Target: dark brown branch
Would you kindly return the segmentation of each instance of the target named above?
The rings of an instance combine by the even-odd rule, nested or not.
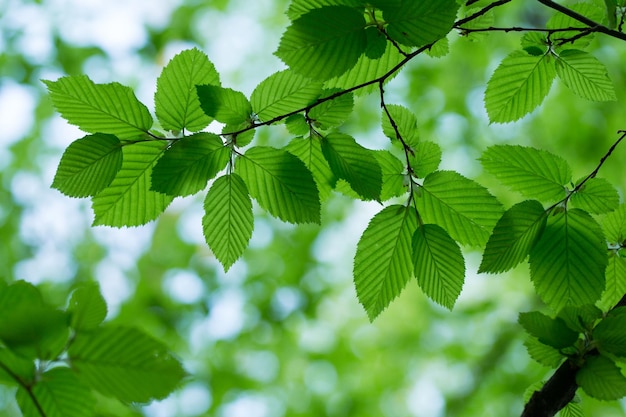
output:
[[[578,386],[576,382],[576,374],[580,368],[571,361],[567,360],[562,364],[552,376],[543,386],[540,391],[535,391],[523,411],[521,417],[552,417],[564,407],[573,399]]]
[[[492,3],[480,10],[467,17],[457,21],[453,27],[457,28],[462,25],[479,17],[485,14],[490,10],[494,8],[506,4],[512,0],[500,0]]]

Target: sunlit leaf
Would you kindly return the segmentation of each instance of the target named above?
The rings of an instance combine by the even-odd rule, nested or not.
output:
[[[560,365],[564,358],[564,356],[556,349],[550,346],[540,342],[537,338],[529,336],[524,343],[531,358],[543,365],[552,368],[556,368]]]
[[[320,140],[316,137],[311,137],[307,138],[294,138],[284,149],[296,156],[305,163],[306,167],[311,171],[319,192],[321,200],[327,199],[331,193],[334,185],[337,181],[336,177],[329,166],[323,154]]]
[[[336,98],[322,103],[309,111],[308,115],[311,120],[315,122],[315,125],[323,129],[327,129],[339,126],[343,124],[352,112],[354,104],[353,96],[350,92],[346,94],[343,94]],[[330,90],[324,90],[319,98],[324,98],[329,97],[336,93],[341,92],[341,90],[334,89]]]
[[[607,180],[600,178],[590,178],[577,192],[572,195],[570,200],[573,206],[580,208],[594,214],[602,214],[610,212],[616,209],[619,205],[620,198],[616,189]]]
[[[379,151],[374,151],[373,155],[380,166],[382,174],[382,188],[380,196],[381,201],[385,201],[393,197],[401,196],[406,193],[407,189],[404,184],[405,178],[404,166],[401,161],[390,152],[385,150],[381,150]]]
[[[626,293],[626,258],[622,252],[623,251],[610,251],[608,255],[608,265],[606,271],[606,284],[605,289],[599,302],[597,303],[599,307],[606,311],[615,306]]]
[[[363,10],[363,2],[360,0],[292,0],[287,11],[288,16],[292,21],[312,10],[329,6],[347,6],[355,8],[359,10]]]
[[[401,44],[409,46],[421,46],[434,42],[443,37],[451,30],[456,17],[458,6],[455,0],[423,0],[419,1],[403,0],[397,5],[390,3],[381,7],[383,11],[383,18],[388,23],[387,32],[390,37]]]
[[[67,311],[70,315],[70,324],[72,328],[79,330],[90,330],[100,325],[104,320],[107,314],[107,305],[100,291],[98,283],[92,282],[88,282],[81,285],[73,291]]]
[[[410,163],[414,173],[418,178],[425,178],[425,177],[438,169],[442,158],[442,151],[440,146],[434,142],[426,141],[421,141],[413,147],[413,153],[409,155]]]
[[[419,134],[417,120],[416,116],[408,109],[406,107],[398,105],[386,105],[388,111],[382,110],[382,128],[385,135],[393,141],[398,140],[398,132],[404,142],[413,147],[417,145],[419,141]]]
[[[586,52],[578,50],[565,50],[560,53],[556,63],[556,71],[558,76],[571,91],[577,95],[588,100],[599,101],[614,101],[617,99],[614,87],[612,81],[609,79],[606,67],[592,55]]]
[[[246,122],[250,119],[252,112],[252,108],[248,100],[244,94],[229,88],[225,88],[215,85],[206,84],[208,85],[199,85],[196,87],[201,109],[206,115],[211,117],[220,122],[227,124],[238,124]]]
[[[626,240],[626,205],[622,204],[614,211],[602,217],[601,224],[604,231],[609,242],[614,245],[618,245]]]

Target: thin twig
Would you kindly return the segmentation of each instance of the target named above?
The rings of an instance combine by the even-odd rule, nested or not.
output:
[[[18,375],[13,372],[7,365],[0,361],[0,368],[14,380],[25,390],[32,401],[34,405],[41,417],[46,417],[46,414],[41,405],[35,396],[32,390],[32,387]]]
[[[605,155],[601,158],[599,163],[597,167],[582,181],[572,190],[572,194],[580,190],[584,185],[587,181],[595,177],[605,162],[610,156],[623,139],[626,138],[626,130],[620,130],[616,133],[621,134],[621,135],[616,141],[609,149]]]

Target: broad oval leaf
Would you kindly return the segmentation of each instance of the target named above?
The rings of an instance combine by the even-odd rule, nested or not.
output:
[[[480,158],[481,163],[486,170],[506,186],[530,198],[534,198],[544,202],[554,202],[566,197],[566,186],[571,180],[571,169],[566,161],[562,158],[549,152],[529,147],[514,145],[496,145],[488,148]]]
[[[177,140],[165,151],[152,170],[151,184],[152,190],[171,196],[185,196],[197,193],[205,188],[209,180],[216,176],[219,172],[225,168],[230,158],[230,149],[224,145],[219,136],[211,133],[202,132],[197,134]]]
[[[251,196],[265,209],[274,216],[284,221],[292,223],[320,223],[320,203],[319,194],[311,172],[300,159],[285,150],[268,147],[253,147],[236,160],[236,171],[243,179],[247,186]]]
[[[323,102],[315,106],[308,112],[308,116],[315,126],[325,130],[342,125],[352,112],[354,104],[353,93],[344,93],[342,90],[334,89],[324,90],[319,98],[322,99],[339,94],[336,98]]]
[[[420,46],[432,43],[442,38],[451,30],[455,20],[459,6],[455,0],[403,0],[396,4],[390,3],[381,6],[384,20],[388,23],[386,28],[389,37],[403,45],[412,46]]]
[[[92,199],[92,205],[95,215],[93,225],[104,225],[118,227],[143,225],[157,218],[167,207],[174,198],[151,190],[151,180],[152,170],[164,151],[165,143],[157,141],[144,141],[130,145],[124,146],[122,167],[111,184]]]
[[[416,194],[416,202],[420,215],[425,223],[437,224],[445,229],[453,239],[462,244],[476,246],[482,246],[487,242],[492,230],[502,213],[502,207],[498,200],[479,184],[454,171],[437,171],[427,176]]]
[[[589,178],[581,188],[571,195],[570,201],[574,207],[580,208],[594,214],[602,214],[610,212],[616,209],[619,205],[620,198],[616,189],[609,182],[602,178]]]
[[[248,100],[244,94],[238,91],[232,89],[208,84],[210,85],[199,85],[196,87],[201,109],[203,110],[206,115],[211,117],[220,122],[227,124],[236,125],[244,123],[251,119],[252,108]]]
[[[321,200],[326,200],[330,195],[337,180],[323,154],[320,140],[315,137],[309,137],[305,138],[295,138],[284,148],[304,162],[306,167],[311,171],[319,192]]]
[[[380,196],[382,188],[382,171],[372,151],[361,146],[351,136],[340,133],[332,133],[322,139],[321,143],[322,151],[332,171],[338,178],[346,180],[354,191],[365,200],[380,200]]]
[[[583,367],[576,373],[576,383],[590,396],[602,400],[616,400],[620,399],[626,395],[626,379],[621,372],[620,368],[610,359],[603,355],[591,356],[587,358]]]
[[[540,56],[530,55],[524,51],[515,51],[506,57],[496,69],[489,81],[485,93],[485,106],[491,123],[505,123],[515,121],[532,111],[542,103],[549,91],[556,74],[555,66],[550,54],[545,54]]]
[[[128,139],[142,136],[151,128],[153,121],[147,107],[138,101],[131,88],[118,83],[102,84],[95,84],[86,75],[62,77],[56,81],[44,81],[54,105],[61,115],[70,123],[89,133],[105,133],[114,135],[121,139]]]
[[[252,203],[245,183],[238,174],[233,173],[216,179],[209,190],[204,202],[205,213],[202,221],[204,235],[207,243],[226,271],[242,255],[252,235],[253,229],[253,220]]]
[[[69,197],[85,197],[92,196],[100,192],[111,183],[122,165],[122,147],[118,138],[112,135],[96,133],[77,140],[68,146],[63,155],[51,186]]]
[[[368,317],[372,321],[399,295],[413,275],[412,246],[412,237],[417,228],[417,213],[414,208],[398,205],[393,205],[385,208],[373,217],[359,240],[354,260],[354,279],[357,296],[367,313]]]
[[[552,318],[540,312],[534,311],[534,312],[519,313],[518,321],[530,335],[536,337],[540,342],[557,349],[562,349],[573,345],[578,339],[579,333],[569,328],[563,319],[559,318]]]
[[[556,71],[558,76],[571,91],[577,95],[588,100],[597,101],[615,101],[617,98],[613,84],[608,75],[607,68],[593,56],[586,52],[578,50],[565,50],[560,53],[556,62]]]
[[[556,311],[568,305],[573,305],[577,306],[596,303],[605,287],[605,271],[607,264],[607,252],[605,239],[599,226],[589,214],[579,209],[572,209],[566,211],[558,212],[549,217],[547,224],[541,237],[531,250],[530,255],[530,266],[531,278],[538,294],[546,304]]]
[[[294,71],[307,77],[320,80],[326,80],[344,73],[355,65],[365,50],[367,42],[365,29],[366,23],[362,10],[346,6],[330,6],[311,10],[297,18],[286,30],[281,38],[279,47],[275,54]]]
[[[424,141],[416,144],[413,149],[413,154],[409,154],[409,159],[413,173],[413,174],[419,178],[425,178],[425,177],[438,169],[442,158],[442,149],[438,144],[428,141]]]
[[[93,329],[99,326],[104,320],[107,314],[107,305],[100,291],[99,286],[96,282],[88,282],[81,285],[73,291],[67,311],[70,315],[70,324],[72,328],[83,331]]]
[[[68,351],[70,365],[84,382],[104,395],[112,396],[123,402],[134,402],[143,403],[155,399],[166,398],[178,385],[186,374],[179,361],[175,359],[163,344],[137,329],[119,326],[102,327],[89,332],[78,332]]]
[[[465,263],[461,250],[458,245],[448,234],[444,229],[437,225],[431,224],[425,224],[417,229],[413,236],[412,242],[413,252],[414,274],[420,287],[428,297],[437,303],[451,310],[461,292],[465,277]]]
[[[543,231],[547,220],[547,214],[542,205],[535,200],[528,200],[515,205],[505,212],[497,223],[486,245],[480,267],[478,272],[484,272],[497,273],[509,270],[517,265],[525,259]]]
[[[157,89],[155,95],[155,105],[156,115],[162,127],[167,130],[176,131],[186,130],[194,132],[204,129],[213,119],[206,115],[200,107],[196,89],[197,85],[209,84],[220,85],[219,75],[214,66],[205,54],[196,48],[179,52],[165,67],[157,80]]]

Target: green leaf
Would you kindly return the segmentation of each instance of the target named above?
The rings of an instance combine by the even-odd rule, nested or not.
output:
[[[601,223],[608,241],[613,245],[618,246],[626,240],[626,205],[622,204],[614,211],[603,216]]]
[[[362,11],[346,6],[330,6],[325,8],[314,9],[299,17],[288,27],[281,38],[279,47],[275,54],[294,71],[309,78],[321,80],[326,80],[344,73],[355,65],[358,59],[365,51],[367,42],[365,28],[366,22]]]
[[[45,417],[88,417],[94,415],[96,402],[90,390],[81,383],[73,372],[67,368],[53,368],[42,374],[29,393],[21,386],[16,393],[16,399],[24,417],[42,417],[42,412]],[[33,402],[37,400],[37,405]]]
[[[576,383],[590,396],[602,400],[616,400],[620,399],[626,395],[626,379],[622,374],[619,367],[610,359],[602,355],[587,357],[586,362],[576,375]]]
[[[93,282],[88,282],[82,284],[73,291],[67,311],[70,315],[70,324],[72,328],[82,331],[96,328],[103,322],[107,314],[107,305],[100,291],[98,283]]]
[[[121,167],[122,163],[122,151],[120,141],[115,136],[106,134],[94,134],[78,139],[68,146],[63,155],[51,186],[69,197],[86,197],[95,195],[110,184]]]
[[[272,75],[261,82],[253,91],[250,98],[251,105],[254,112],[260,121],[264,122],[304,108],[308,106],[316,100],[322,90],[322,82],[308,79],[290,70],[283,70]]]
[[[239,175],[234,173],[219,178],[215,181],[208,192],[204,203],[203,230],[207,243],[226,271],[243,253],[252,235],[253,227],[253,220],[252,203],[246,185]]]
[[[609,251],[608,258],[608,265],[606,271],[606,284],[605,289],[600,300],[597,304],[600,308],[606,311],[615,306],[626,293],[626,259],[621,251]]]
[[[571,91],[577,95],[588,100],[597,101],[615,101],[617,98],[612,81],[609,79],[606,67],[592,55],[586,52],[578,50],[565,50],[560,53],[556,61],[556,71],[558,76]]]
[[[480,160],[484,168],[502,183],[513,190],[521,193],[525,196],[544,202],[553,202],[562,199],[566,196],[566,186],[571,180],[571,169],[566,161],[562,158],[549,152],[533,148],[514,145],[496,145],[488,148],[483,154]]]
[[[230,143],[235,146],[240,148],[246,146],[251,143],[254,138],[257,129],[251,128],[254,125],[252,121],[247,121],[242,123],[234,125],[225,125],[222,130],[222,135],[227,143]],[[242,132],[239,131],[246,129],[248,129]]]
[[[441,147],[436,143],[428,141],[424,141],[416,144],[413,148],[413,154],[409,154],[410,163],[414,173],[419,178],[424,178],[429,174],[437,170],[441,162],[442,154]]]
[[[565,407],[561,409],[559,416],[560,417],[585,417],[585,414],[581,405],[581,404],[573,401],[568,403]]]
[[[377,59],[381,57],[385,52],[388,43],[387,38],[383,32],[377,27],[366,27],[366,45],[365,56],[372,59]]]
[[[229,148],[224,146],[220,137],[211,133],[201,132],[194,135],[177,140],[165,151],[152,170],[151,183],[151,190],[171,196],[185,196],[197,193],[206,187],[208,181],[216,176],[220,171],[224,169],[229,161],[231,152]]]
[[[104,225],[118,227],[142,225],[157,218],[174,198],[151,190],[151,181],[152,169],[164,151],[165,143],[154,141],[144,141],[123,147],[123,166],[111,184],[93,198],[93,209],[95,214],[94,225]]]
[[[206,115],[211,117],[220,122],[227,124],[239,124],[250,120],[252,112],[252,107],[245,95],[238,91],[228,88],[207,84],[209,85],[199,85],[196,87],[201,109],[203,110]]]
[[[552,368],[556,368],[560,365],[564,358],[564,356],[556,349],[550,346],[540,342],[537,338],[529,336],[524,343],[525,346],[529,354],[534,360],[543,365]]]
[[[414,274],[422,290],[434,301],[448,309],[452,309],[463,287],[465,275],[465,265],[464,258],[458,245],[443,228],[433,224],[424,224],[414,233],[412,241],[413,252]]]
[[[588,2],[578,2],[580,3],[568,4],[567,6],[570,10],[587,17],[596,22],[603,22],[605,17],[603,10],[595,4]],[[555,13],[546,23],[546,29],[585,28],[587,27],[574,18],[562,13]],[[590,44],[594,37],[593,32],[572,42],[568,41],[562,44],[561,48],[575,48],[584,49]],[[580,34],[580,31],[562,31],[552,34],[551,39],[553,44],[560,45],[563,40],[568,40]]]
[[[274,216],[284,221],[292,223],[320,223],[320,205],[319,194],[311,172],[299,158],[284,150],[267,147],[253,147],[237,159],[236,171],[244,180],[252,197],[265,209]]]
[[[444,37],[452,29],[458,10],[458,5],[455,0],[423,0],[419,1],[403,0],[397,6],[390,4],[382,7],[384,20],[388,23],[387,32],[390,37],[401,44],[409,46],[420,46],[432,43]]]
[[[358,299],[365,309],[370,320],[373,321],[400,293],[413,275],[412,246],[412,237],[417,228],[417,214],[413,208],[399,205],[393,205],[385,208],[372,218],[358,243],[354,261],[354,280]]]
[[[543,232],[547,218],[547,214],[542,205],[535,200],[528,200],[515,205],[505,212],[497,223],[486,245],[481,264],[478,272],[498,273],[510,270],[524,260]]]
[[[573,345],[578,339],[579,333],[569,328],[563,319],[559,318],[553,318],[536,311],[519,314],[518,321],[530,335],[535,337],[542,343],[557,349],[562,349]]]
[[[24,358],[16,355],[8,349],[0,347],[0,382],[3,385],[10,385],[15,386],[19,385],[19,381],[15,377],[24,382],[29,384],[33,382],[35,378],[35,366],[33,360]]]
[[[322,151],[332,171],[338,178],[346,180],[354,191],[365,200],[374,200],[379,201],[382,188],[382,174],[381,169],[372,151],[365,148],[358,144],[351,136],[340,133],[332,133],[322,139],[321,143]]]
[[[593,331],[593,339],[597,344],[598,349],[602,353],[612,354],[622,358],[626,357],[626,314],[618,314],[614,315],[609,315],[599,322]]]
[[[378,151],[374,151],[373,155],[376,159],[381,168],[382,176],[382,188],[380,196],[381,201],[385,201],[391,198],[400,196],[406,194],[407,188],[404,183],[405,179],[404,167],[401,161],[390,152],[385,150],[380,150]]]
[[[196,90],[197,85],[209,84],[220,85],[219,75],[214,66],[205,54],[196,48],[181,52],[172,59],[163,70],[157,81],[157,89],[155,96],[156,115],[162,127],[167,130],[178,131],[186,130],[194,132],[204,129],[213,119],[206,115],[201,109]]]
[[[521,43],[521,47],[529,54],[535,56],[541,56],[545,54],[548,50],[548,42],[544,33],[538,32],[527,32],[522,36]]]
[[[316,126],[326,130],[333,127],[337,127],[343,124],[352,112],[354,104],[353,93],[345,93],[331,100],[322,103],[312,108],[308,114],[309,119],[313,120]],[[324,90],[319,98],[321,99],[332,96],[333,94],[340,93],[342,90],[334,89],[329,90]]]
[[[438,40],[429,48],[424,52],[429,56],[433,58],[441,58],[447,55],[450,51],[450,44],[449,39],[445,37]]]
[[[310,131],[310,126],[307,121],[305,117],[300,113],[292,114],[292,115],[285,119],[285,124],[288,131],[292,134],[298,136],[302,136],[307,135]]]
[[[567,305],[575,305],[593,304],[598,300],[605,286],[605,271],[607,264],[607,253],[605,239],[599,226],[589,214],[579,209],[572,209],[567,211],[557,212],[549,217],[547,224],[541,237],[531,250],[530,255],[530,266],[531,278],[538,294],[546,304],[556,311]]]
[[[485,105],[491,123],[505,123],[515,121],[532,111],[541,104],[549,92],[556,73],[555,66],[550,54],[539,56],[530,55],[523,51],[515,51],[506,57],[496,69],[489,81],[485,93]]]
[[[387,110],[386,112],[383,108],[382,115],[382,126],[383,132],[387,137],[393,141],[398,140],[398,136],[391,120],[392,118],[403,141],[412,147],[416,147],[419,142],[419,134],[417,120],[415,116],[410,110],[403,106],[390,104],[386,106]]]
[[[152,126],[152,118],[146,106],[139,102],[131,89],[118,83],[102,84],[95,84],[86,75],[62,77],[56,81],[44,81],[48,89],[52,102],[61,115],[70,123],[89,133],[105,133],[114,135],[121,139],[128,139],[143,136]]]
[[[317,137],[310,137],[306,138],[294,138],[284,149],[301,159],[312,174],[320,194],[321,200],[326,200],[330,195],[337,180],[326,160],[322,151],[321,142]]]
[[[438,224],[446,230],[452,238],[462,244],[476,246],[482,246],[487,242],[492,230],[502,213],[502,205],[486,189],[477,183],[453,171],[437,171],[427,176],[416,199],[417,208],[425,223]]]
[[[582,209],[594,214],[602,214],[610,212],[616,209],[619,205],[619,195],[616,189],[607,180],[600,178],[591,178],[577,191],[572,194],[570,201],[574,206]]]
[[[145,402],[166,397],[179,385],[185,373],[180,363],[171,354],[163,344],[137,329],[119,326],[102,327],[89,332],[78,332],[68,351],[70,364],[82,380],[94,389],[105,395],[114,397],[123,402]]]
[[[312,10],[330,6],[348,6],[362,11],[363,7],[363,2],[360,0],[292,0],[287,11],[287,15],[291,20],[295,20],[304,14]]]
[[[563,320],[569,328],[580,333],[589,332],[594,327],[595,323],[603,314],[601,310],[595,306],[590,304],[579,306],[567,306],[560,310],[557,316]]]

